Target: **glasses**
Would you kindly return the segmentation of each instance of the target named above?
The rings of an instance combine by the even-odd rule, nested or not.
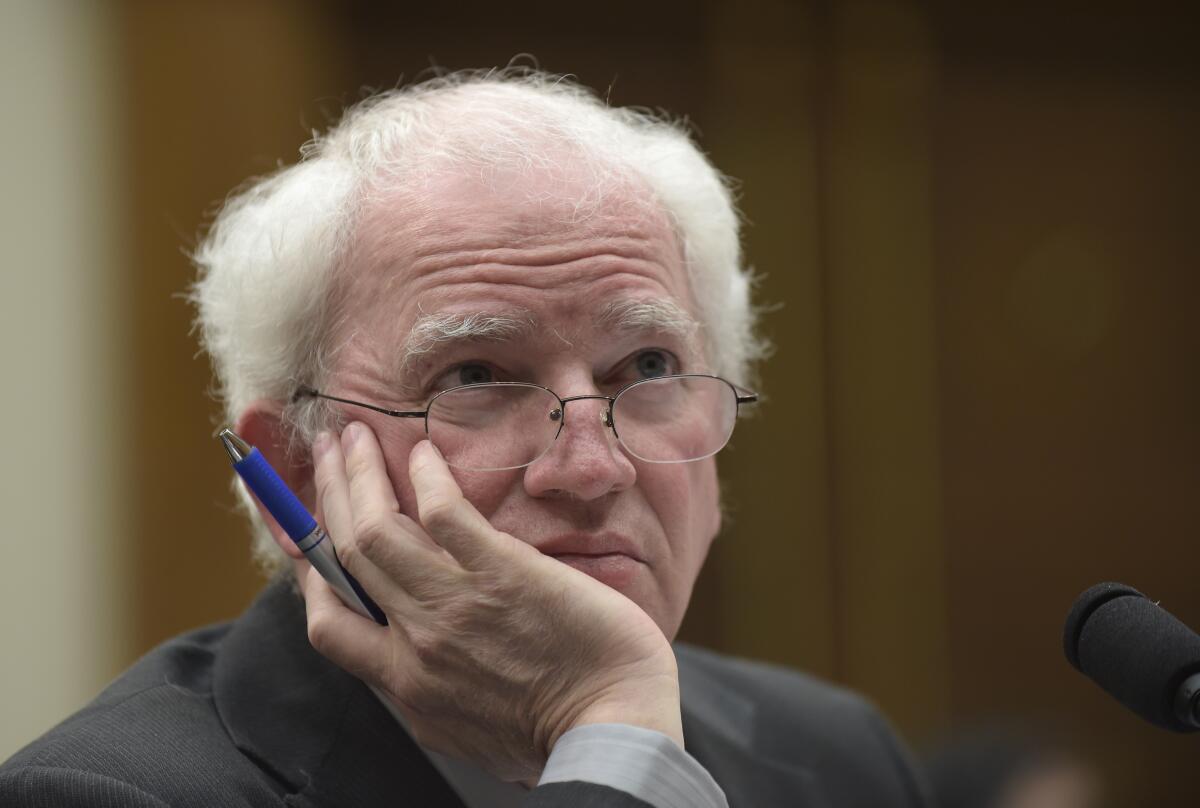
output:
[[[647,378],[624,386],[612,396],[586,395],[563,398],[547,388],[530,383],[494,382],[453,387],[437,394],[422,411],[399,411],[325,394],[306,386],[298,389],[292,401],[309,396],[373,410],[395,418],[423,418],[427,436],[450,466],[470,471],[500,471],[527,467],[548,452],[566,424],[567,404],[580,400],[602,400],[609,404],[600,415],[603,426],[611,429],[622,446],[631,456],[649,463],[682,463],[708,458],[724,448],[732,434],[741,405],[756,403],[758,396],[714,375],[686,374]]]

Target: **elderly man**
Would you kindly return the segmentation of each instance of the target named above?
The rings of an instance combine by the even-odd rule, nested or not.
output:
[[[543,74],[492,74],[443,78],[376,97],[304,149],[303,160],[231,198],[197,253],[199,322],[235,429],[260,449],[330,532],[342,562],[387,615],[384,627],[344,607],[264,510],[258,515],[258,552],[281,573],[241,619],[175,639],[149,654],[88,707],[18,754],[0,772],[0,801],[6,805],[685,806],[908,806],[922,803],[906,754],[880,717],[858,697],[798,674],[671,644],[721,518],[715,460],[753,394],[742,386],[760,350],[740,258],[737,217],[724,181],[678,127],[639,112],[610,109],[579,87]]]

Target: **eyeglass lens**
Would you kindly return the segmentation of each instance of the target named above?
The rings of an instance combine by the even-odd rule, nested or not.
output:
[[[430,403],[427,423],[430,439],[450,465],[469,470],[498,470],[519,468],[534,462],[551,448],[563,422],[560,402],[551,392],[533,385],[505,384],[464,387],[443,392]],[[617,398],[612,411],[617,437],[629,453],[643,461],[661,463],[685,462],[710,456],[725,446],[736,422],[737,404],[736,391],[724,380],[703,376],[678,376],[647,380],[627,388]],[[565,426],[566,430],[582,416],[572,416],[569,402]]]

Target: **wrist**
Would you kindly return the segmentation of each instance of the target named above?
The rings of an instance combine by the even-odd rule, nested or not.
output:
[[[684,747],[678,679],[676,674],[664,674],[651,682],[640,681],[636,686],[626,687],[602,696],[577,713],[558,737],[571,729],[591,724],[623,724],[659,732],[673,740],[680,748]]]

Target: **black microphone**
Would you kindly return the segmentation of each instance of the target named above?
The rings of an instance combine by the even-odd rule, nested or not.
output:
[[[1176,618],[1133,588],[1119,583],[1101,583],[1086,590],[1076,601],[1068,614],[1064,629],[1064,650],[1071,664],[1131,710],[1156,725],[1176,732],[1189,732],[1200,729],[1200,637]]]

